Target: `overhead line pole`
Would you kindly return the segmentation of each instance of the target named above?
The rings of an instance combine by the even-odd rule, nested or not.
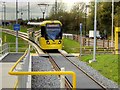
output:
[[[18,0],[16,0],[16,24],[18,24]],[[18,30],[16,30],[16,52],[18,52]]]
[[[55,0],[55,12],[57,15],[57,0]]]
[[[57,19],[56,15],[57,13],[57,0],[55,0],[55,19]]]
[[[4,1],[3,4],[3,18],[4,16],[3,21],[3,28],[5,26],[6,16],[6,6]]]
[[[114,0],[112,0],[112,22],[111,35],[111,47],[113,47],[113,36],[114,24]]]
[[[6,6],[4,1],[4,24],[5,26],[6,18]]]
[[[95,11],[94,16],[95,14],[94,19],[94,43],[93,50],[94,48],[93,53],[93,60],[91,61],[96,61],[96,36],[97,24],[97,0],[95,0]]]
[[[30,19],[30,2],[28,2],[28,22]]]

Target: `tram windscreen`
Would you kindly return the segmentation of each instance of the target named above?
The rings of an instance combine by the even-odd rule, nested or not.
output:
[[[61,32],[61,28],[59,24],[47,24],[46,26],[46,30],[47,38],[51,40],[60,39],[61,39],[62,35],[60,34]]]

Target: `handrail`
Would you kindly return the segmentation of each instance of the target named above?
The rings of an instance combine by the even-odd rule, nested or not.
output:
[[[76,73],[72,71],[43,71],[37,72],[39,71],[35,72],[27,72],[25,71],[21,72],[23,71],[15,72],[14,71],[14,70],[20,61],[24,59],[23,58],[27,55],[28,50],[26,50],[24,54],[13,66],[8,73],[11,75],[72,75],[73,80],[72,81],[73,86],[73,90],[76,89]]]
[[[14,71],[8,73],[11,75],[72,75],[73,79],[72,82],[73,86],[73,89],[76,89],[76,74],[72,71],[49,71],[35,72],[12,72]]]

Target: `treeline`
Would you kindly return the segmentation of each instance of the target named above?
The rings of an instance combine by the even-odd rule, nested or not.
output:
[[[62,3],[58,3],[56,12],[54,7],[52,8],[50,13],[49,15],[49,19],[54,19],[52,20],[56,19],[61,21],[63,25],[63,31],[66,33],[72,33],[79,34],[79,24],[82,23],[83,25],[83,33],[84,35],[89,33],[89,30],[93,30],[94,28],[94,2],[91,2],[88,8],[88,4],[87,7],[88,9],[89,7],[89,12],[86,16],[86,4],[84,3],[78,3],[74,4],[70,11],[68,12],[66,9],[65,4],[61,2]],[[97,11],[97,30],[99,30],[101,35],[105,35],[110,36],[111,34],[112,17],[112,2],[98,2]],[[120,0],[119,2],[115,2],[114,5],[114,27],[120,26]]]

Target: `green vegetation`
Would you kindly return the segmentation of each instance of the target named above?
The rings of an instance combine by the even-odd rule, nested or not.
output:
[[[68,11],[67,12],[65,3],[61,2],[59,2],[58,5],[57,13],[55,12],[54,7],[54,5],[49,15],[50,16],[49,19],[56,19],[61,21],[63,25],[63,29],[65,33],[74,33],[79,34],[79,24],[82,23],[83,25],[83,35],[88,34],[89,32],[89,30],[93,30],[94,28],[94,7],[95,9],[94,4],[95,4],[94,2],[90,2],[89,5],[85,6],[87,5],[83,2],[79,3],[74,3],[74,4],[70,11]],[[112,16],[112,5],[111,0],[109,1],[111,2],[98,2],[97,9],[97,30],[99,30],[101,35],[104,36],[106,36],[107,34],[108,39],[111,35],[111,26],[112,22],[111,24]],[[118,2],[114,2],[114,27],[119,26],[120,26],[120,1]],[[89,10],[89,14],[88,12],[86,16],[86,8],[90,9]],[[86,25],[86,29],[85,27]]]
[[[2,38],[3,44],[7,42],[9,44],[10,50],[11,52],[15,52],[16,47],[15,42],[16,44],[16,37],[12,35],[4,33],[2,33]],[[18,38],[19,45],[17,46],[19,47],[18,50],[20,52],[24,52],[28,47],[28,43],[22,39],[20,38]],[[30,28],[31,28],[31,26],[25,27],[27,26],[21,25],[20,30],[20,32],[27,32],[27,29]],[[5,26],[6,30],[7,29],[13,30],[13,25],[8,25],[10,26]],[[38,26],[39,27],[35,27],[37,26],[33,27],[35,31],[36,30],[39,30],[40,27]],[[35,52],[33,49],[32,52]],[[6,39],[6,40],[5,41],[5,39]]]
[[[20,28],[20,32],[26,32],[27,34],[27,29],[30,28],[34,28],[35,31],[39,30],[41,28],[38,26],[29,26],[21,25]],[[10,26],[5,26],[6,30],[7,29],[13,30],[13,25],[8,25]]]
[[[80,44],[76,41],[70,39],[64,38],[63,43],[63,49],[69,53],[75,53],[79,52],[79,50]]]
[[[23,32],[27,32],[27,27],[25,26],[20,26],[20,31]],[[10,26],[5,26],[6,30],[7,29],[13,30],[13,25],[8,25]]]
[[[97,62],[89,63],[91,64],[88,63],[88,65],[89,65],[100,72],[101,74],[110,79],[116,82],[118,82],[118,55],[109,54],[107,55],[97,55],[96,58]],[[90,60],[92,60],[93,56],[92,55],[88,55],[86,56],[82,56],[81,60],[85,62],[87,62]]]
[[[97,70],[103,75],[108,78],[116,82],[118,82],[118,55],[110,54],[104,54],[106,55],[102,54],[100,55],[96,55],[96,58],[97,62],[94,62],[90,64],[87,62],[90,60],[92,60],[93,56],[94,55],[90,55],[82,56],[81,60],[85,62],[92,67]],[[79,43],[75,41],[70,39],[64,38],[64,42],[63,45],[64,45],[63,49],[69,53],[75,53],[77,52],[78,54],[79,50]]]
[[[15,47],[16,40],[15,36],[4,33],[2,33],[2,37],[3,43],[7,43],[6,42],[9,44],[10,50],[12,52],[14,52],[16,48],[15,49],[16,45]],[[17,51],[22,52],[23,51],[24,52],[28,47],[28,46],[27,42],[20,38],[18,38],[19,46],[18,44],[19,50]],[[6,37],[6,40],[5,39]]]

